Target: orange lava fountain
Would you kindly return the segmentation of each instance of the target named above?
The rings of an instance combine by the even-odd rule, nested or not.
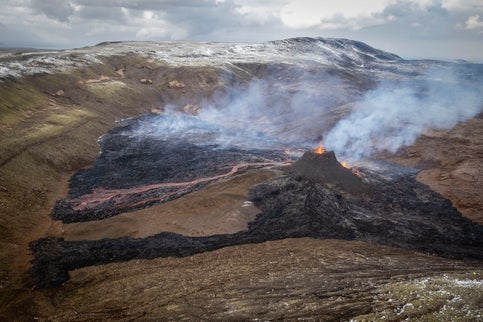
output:
[[[324,147],[322,146],[318,146],[320,147],[315,148],[313,152],[317,154],[322,154],[326,151]]]

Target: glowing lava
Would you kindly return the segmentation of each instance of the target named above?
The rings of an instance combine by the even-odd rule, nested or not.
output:
[[[316,147],[313,151],[313,153],[318,154],[323,154],[327,152],[327,151],[323,146],[321,142],[318,147]],[[343,161],[339,163],[345,168],[350,170],[356,174],[356,175],[360,175],[354,171],[345,161]]]
[[[322,146],[318,146],[320,147],[315,148],[313,152],[317,154],[322,154],[326,151],[324,147]]]

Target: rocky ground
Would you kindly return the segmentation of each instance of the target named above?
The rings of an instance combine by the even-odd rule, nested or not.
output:
[[[183,112],[196,113],[204,100],[211,99],[219,105],[226,103],[228,86],[246,84],[254,77],[270,76],[274,83],[293,94],[298,91],[314,106],[323,95],[317,90],[324,86],[330,93],[330,112],[324,108],[318,116],[325,116],[323,126],[329,126],[348,112],[360,93],[372,87],[377,80],[357,66],[356,56],[323,64],[313,63],[305,55],[304,66],[289,64],[285,57],[276,63],[260,60],[262,50],[254,49],[246,60],[223,56],[227,65],[203,64],[207,58],[194,47],[187,59],[174,49],[171,56],[155,45],[150,55],[134,45],[115,44],[111,49],[116,55],[108,55],[102,46],[77,52],[54,53],[52,57],[70,63],[54,72],[42,57],[45,53],[2,55],[1,62],[9,71],[0,85],[1,120],[0,171],[1,234],[0,317],[6,320],[40,320],[81,321],[149,319],[180,320],[184,319],[239,320],[247,319],[364,320],[460,320],[477,321],[481,316],[481,261],[447,259],[422,252],[379,245],[368,241],[349,241],[329,239],[296,238],[227,247],[182,258],[134,259],[126,262],[80,268],[69,272],[71,279],[62,286],[50,289],[35,289],[29,272],[32,256],[27,246],[30,242],[46,237],[63,237],[67,242],[126,237],[147,237],[165,230],[189,236],[208,236],[214,234],[233,234],[248,228],[257,211],[253,205],[243,208],[252,186],[273,179],[281,173],[267,170],[246,173],[219,181],[174,201],[93,222],[66,224],[51,219],[50,213],[57,199],[69,195],[68,180],[74,174],[92,164],[99,153],[98,138],[116,126],[119,119],[150,113],[160,113],[169,105]],[[451,131],[430,131],[418,139],[415,144],[393,154],[380,154],[382,159],[422,169],[417,178],[450,200],[456,208],[468,218],[481,224],[481,117],[461,123]],[[391,78],[415,72],[409,64],[388,71],[394,56],[386,56],[384,64],[373,61],[373,68]],[[335,89],[327,76],[335,74],[345,81],[337,87],[352,91],[347,97]],[[312,83],[302,85],[301,72],[309,66]],[[26,62],[19,75],[11,73],[20,59]],[[295,48],[307,45],[303,41],[276,46]],[[284,132],[300,134],[300,124]],[[313,117],[307,116],[301,124],[311,124]],[[209,214],[200,226],[199,216]],[[429,62],[418,62],[417,70]],[[43,67],[31,75],[27,71]],[[184,65],[189,57],[194,64]],[[276,102],[286,101],[283,94]]]
[[[71,280],[59,289],[41,292],[44,310],[36,313],[40,319],[49,317],[54,320],[76,321],[152,319],[173,320],[207,320],[228,321],[261,319],[266,320],[304,320],[321,321],[347,320],[375,312],[388,312],[387,316],[394,320],[415,319],[437,319],[445,314],[441,311],[448,299],[436,294],[423,298],[424,294],[416,302],[417,294],[405,301],[400,300],[404,295],[397,288],[409,293],[412,284],[418,285],[422,279],[447,278],[455,286],[439,287],[437,291],[450,293],[449,299],[461,293],[469,293],[476,297],[465,295],[463,303],[456,303],[450,307],[459,311],[455,318],[468,316],[468,320],[476,321],[481,313],[481,280],[476,279],[472,272],[481,270],[481,263],[461,262],[379,246],[369,243],[332,240],[288,239],[251,245],[231,247],[183,258],[167,258],[135,261],[91,267],[73,271]],[[414,309],[403,311],[403,305],[415,302]],[[454,292],[458,284],[464,285],[464,291]],[[409,285],[406,290],[400,283]]]

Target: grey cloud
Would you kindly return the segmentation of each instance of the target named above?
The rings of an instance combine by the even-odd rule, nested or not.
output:
[[[216,5],[214,0],[193,1],[183,0],[137,0],[132,1],[130,0],[107,0],[103,1],[95,0],[75,0],[76,4],[83,6],[90,7],[114,7],[131,9],[138,10],[167,10],[170,8],[180,8],[178,7],[186,8],[193,7],[191,8],[212,7]]]
[[[247,21],[243,16],[235,12],[235,7],[228,5],[218,7],[215,11],[210,8],[185,8],[180,10],[179,8],[168,12],[168,20],[173,23],[181,23],[188,28],[192,36],[200,36],[204,34],[211,34],[219,30],[242,29],[252,26],[257,23]]]
[[[421,6],[415,1],[395,1],[383,11],[368,17],[347,20],[341,15],[324,20],[322,26],[297,28],[284,25],[281,19],[281,8],[289,1],[265,0],[229,0],[223,1],[209,0],[23,0],[0,0],[0,21],[5,26],[0,28],[14,35],[1,38],[4,43],[18,43],[18,35],[33,35],[23,39],[36,39],[30,43],[39,45],[39,39],[45,42],[43,47],[53,45],[57,48],[76,47],[88,45],[105,40],[165,40],[226,41],[262,41],[300,36],[317,36],[350,38],[357,39],[408,58],[417,57],[424,58],[459,58],[483,61],[483,45],[480,25],[483,15],[483,11],[476,0],[458,2],[451,0],[426,2],[431,6]],[[154,15],[150,18],[144,17],[144,11],[151,11]],[[467,26],[468,18],[479,15],[480,19],[472,18]],[[353,4],[363,6],[361,1]]]
[[[62,22],[67,22],[72,14],[75,12],[74,8],[71,2],[62,0],[51,0],[47,1],[43,0],[31,0],[31,7],[35,12],[44,14],[48,17]]]
[[[245,19],[236,12],[237,7],[234,3],[229,1],[217,4],[215,0],[207,1],[136,1],[114,0],[101,1],[93,0],[77,0],[76,4],[81,6],[80,17],[87,20],[91,19],[117,21],[124,24],[135,23],[128,21],[121,11],[121,8],[127,9],[131,18],[141,18],[143,11],[151,11],[161,17],[164,23],[175,25],[177,30],[184,29],[190,38],[194,38],[212,34],[220,30],[235,28],[239,28],[246,25]]]
[[[120,7],[98,7],[90,6],[88,7],[82,7],[79,11],[79,17],[86,20],[93,20],[106,21],[117,22],[123,24],[128,22],[125,16]]]
[[[425,25],[438,24],[443,21],[447,23],[447,19],[449,16],[448,11],[441,6],[441,3],[435,2],[431,6],[425,7],[421,7],[415,4],[412,5],[402,1],[399,1],[389,6],[384,10],[383,14],[387,16],[391,16],[402,21],[406,23],[417,22]]]
[[[30,48],[41,48],[54,47],[52,43],[48,43],[48,44],[43,41],[29,29],[22,26],[19,27],[14,30],[7,26],[4,28],[0,28],[0,38],[3,42],[2,47],[17,48],[21,48],[25,47]]]
[[[434,2],[431,6],[423,7],[415,5],[408,5],[406,2],[398,1],[394,5],[388,6],[382,14],[386,17],[393,17],[389,19],[379,31],[381,33],[394,34],[402,39],[406,39],[408,44],[412,42],[421,45],[420,41],[428,41],[429,46],[431,41],[447,40],[448,43],[468,37],[472,37],[469,33],[463,34],[454,28],[463,17],[461,12],[453,12],[449,11],[443,7],[440,2]]]

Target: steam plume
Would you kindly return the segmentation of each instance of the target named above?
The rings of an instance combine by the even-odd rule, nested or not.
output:
[[[341,82],[337,77],[324,75],[299,75],[295,82],[285,83],[270,79],[255,79],[245,86],[241,86],[228,89],[226,103],[219,107],[210,101],[201,102],[201,107],[196,115],[189,115],[177,112],[175,107],[166,107],[164,115],[144,120],[140,126],[136,136],[147,135],[163,139],[185,139],[193,143],[202,144],[212,144],[222,147],[230,147],[267,149],[310,148],[317,142],[316,137],[323,131],[321,127],[322,114],[332,106],[347,102],[349,96],[342,88]]]
[[[151,135],[166,139],[185,139],[196,144],[210,144],[222,147],[258,148],[263,149],[313,148],[323,135],[324,146],[340,155],[351,158],[366,158],[375,152],[387,150],[394,153],[401,147],[413,144],[416,139],[430,129],[450,129],[460,122],[473,117],[483,111],[483,86],[481,65],[439,64],[437,69],[418,76],[401,74],[399,81],[384,81],[376,88],[364,94],[337,77],[317,74],[304,75],[281,83],[274,77],[252,80],[248,85],[229,89],[225,103],[217,106],[212,102],[203,102],[196,116],[178,113],[168,108],[162,116],[148,120],[141,127],[139,135]],[[357,100],[351,109],[341,109],[342,105]]]
[[[339,121],[329,132],[324,135],[324,143],[327,148],[335,151],[340,154],[356,158],[367,157],[372,153],[385,150],[392,152],[397,151],[400,147],[410,145],[422,134],[429,129],[449,129],[453,127],[459,122],[473,117],[483,110],[482,90],[483,86],[478,82],[448,70],[427,73],[422,79],[395,83],[384,83],[376,89],[368,92],[362,100],[347,117]]]
[[[216,108],[207,103],[200,111],[198,117],[210,123],[221,125],[232,130],[236,130],[240,132],[247,131],[254,133],[262,133],[266,136],[274,138],[289,145],[302,145],[314,139],[321,132],[321,116],[332,104],[337,105],[344,101],[341,81],[335,77],[325,77],[323,86],[319,87],[320,81],[314,77],[304,75],[289,89],[287,84],[280,84],[270,79],[252,80],[246,89],[233,89],[232,98],[228,105],[222,108]],[[318,89],[317,93],[313,93],[310,89]],[[257,142],[246,142],[252,145]],[[322,87],[325,91],[319,91]]]

